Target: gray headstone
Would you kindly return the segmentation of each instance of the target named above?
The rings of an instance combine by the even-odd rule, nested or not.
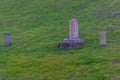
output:
[[[68,39],[64,39],[64,42],[69,43],[83,43],[83,41],[82,40],[78,38],[78,21],[76,19],[72,19],[71,21],[70,19],[69,26],[69,38]]]
[[[100,35],[100,45],[105,46],[106,44],[106,32],[100,32],[99,37]]]
[[[76,19],[72,19],[71,21],[70,19],[69,28],[69,38],[65,39],[64,38],[64,42],[58,44],[58,47],[61,48],[75,48],[79,47],[79,46],[84,44],[83,40],[79,39],[78,36],[78,21]]]
[[[71,21],[70,19],[69,28],[69,38],[72,39],[78,39],[78,21],[76,19],[72,19]]]
[[[9,33],[5,33],[4,42],[4,46],[7,47],[11,45],[10,40],[10,34]]]

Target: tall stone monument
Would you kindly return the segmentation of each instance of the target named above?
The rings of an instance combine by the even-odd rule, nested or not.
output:
[[[78,21],[76,19],[72,19],[71,21],[70,19],[69,28],[69,38],[65,39],[64,38],[64,42],[58,44],[58,47],[61,48],[75,48],[79,47],[79,46],[84,44],[84,41],[78,38]]]
[[[78,21],[76,19],[72,19],[69,24],[69,38],[72,39],[78,39]]]

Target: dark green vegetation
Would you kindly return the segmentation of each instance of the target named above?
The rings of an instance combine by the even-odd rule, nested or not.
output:
[[[120,0],[0,0],[0,80],[120,80]],[[69,20],[73,18],[78,19],[79,23],[79,37],[84,40],[86,44],[78,49],[66,50],[59,49],[56,47],[59,42],[63,41],[63,39],[68,37],[68,28]],[[101,31],[107,31],[107,46],[103,47],[99,46],[99,42],[98,33]],[[7,48],[3,47],[4,33],[10,32],[11,38],[12,46]]]

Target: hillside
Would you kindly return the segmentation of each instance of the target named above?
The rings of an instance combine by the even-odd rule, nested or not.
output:
[[[119,10],[120,4],[120,0],[0,0],[0,80],[120,80],[120,8]],[[58,49],[57,46],[58,43],[63,41],[64,38],[68,38],[68,34],[69,22],[72,18],[76,18],[79,22],[79,37],[85,41],[85,45],[77,49]],[[98,35],[100,31],[106,31],[107,35],[107,45],[103,47],[99,45],[99,39]],[[4,44],[4,33],[9,32],[11,36],[11,41],[12,45],[9,47],[4,47],[3,42]]]

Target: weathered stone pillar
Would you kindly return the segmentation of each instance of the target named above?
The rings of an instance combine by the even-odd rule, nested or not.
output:
[[[99,33],[100,39],[100,45],[105,46],[106,44],[106,32],[101,32]]]
[[[4,40],[4,46],[7,47],[11,45],[10,40],[10,34],[9,33],[5,33]]]
[[[72,19],[71,21],[70,19],[69,28],[69,38],[72,39],[78,39],[78,21],[76,19]]]

